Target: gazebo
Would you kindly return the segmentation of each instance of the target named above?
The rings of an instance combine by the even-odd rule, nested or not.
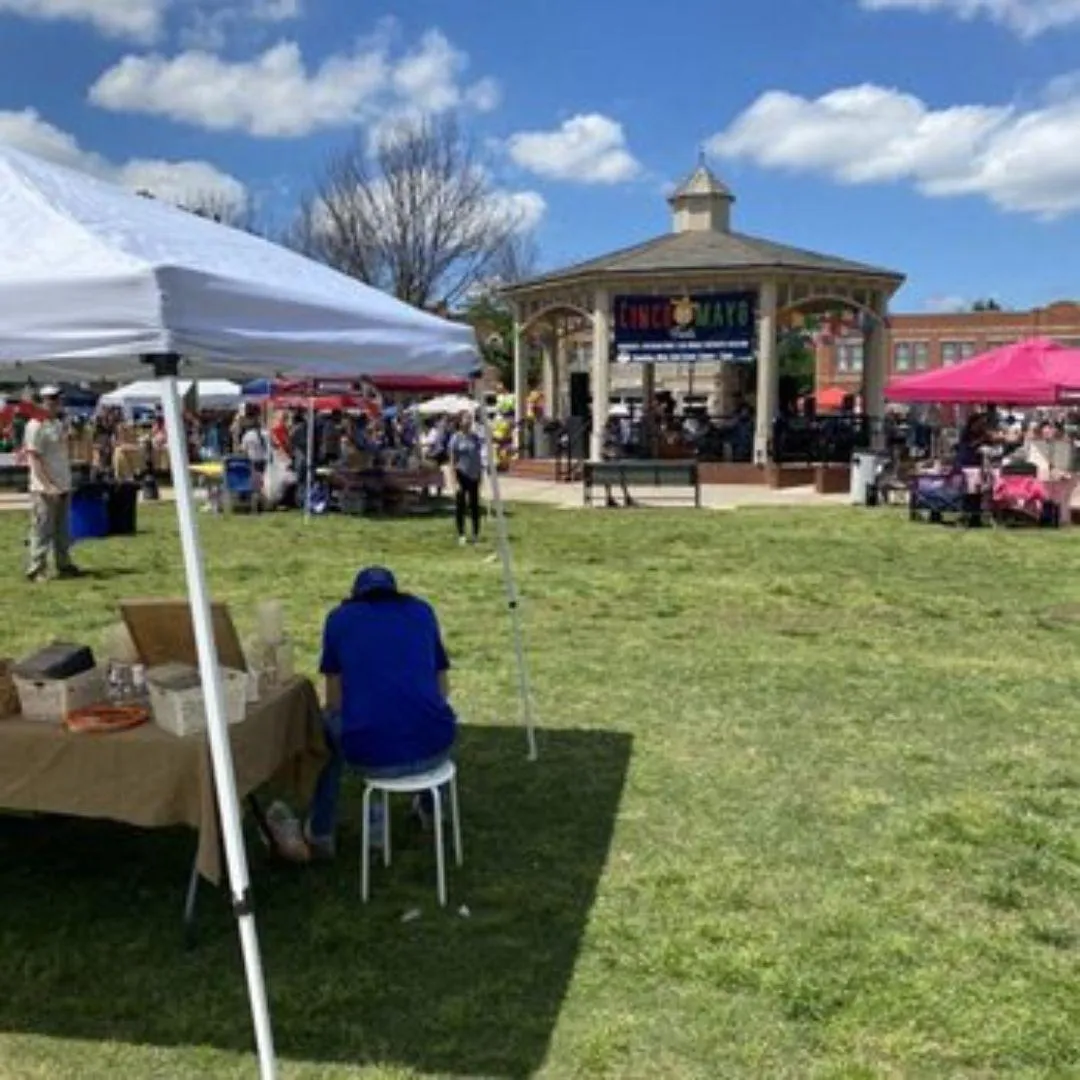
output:
[[[879,420],[883,413],[887,363],[884,334],[889,300],[905,281],[901,273],[732,231],[731,218],[735,196],[701,160],[692,175],[668,197],[673,219],[672,232],[633,246],[527,280],[504,290],[515,316],[513,337],[516,413],[519,426],[527,416],[526,341],[538,341],[543,357],[543,392],[551,414],[562,420],[567,412],[568,342],[577,335],[591,334],[589,385],[592,400],[590,458],[599,459],[610,407],[612,362],[639,365],[646,398],[652,396],[657,365],[673,361],[712,366],[714,395],[724,404],[732,398],[739,365],[757,360],[753,463],[763,467],[773,462],[772,427],[779,399],[778,343],[783,335],[844,324],[860,328],[864,335],[864,413]]]

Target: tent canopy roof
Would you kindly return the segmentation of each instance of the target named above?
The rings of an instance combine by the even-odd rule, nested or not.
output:
[[[0,145],[0,361],[54,361],[56,373],[104,373],[98,362],[151,354],[172,353],[199,358],[205,365],[224,364],[231,370],[300,372],[309,368],[466,376],[479,366],[473,328],[431,315],[274,244]]]
[[[898,402],[956,404],[992,404],[1023,406],[1048,406],[1080,399],[1080,350],[1071,349],[1046,338],[1031,338],[982,353],[956,365],[892,380],[886,388],[886,399]]]
[[[157,380],[143,380],[121,387],[102,396],[99,400],[99,405],[106,407],[121,407],[127,405],[158,404],[161,400],[161,383]],[[195,384],[200,403],[218,403],[226,406],[239,404],[242,396],[241,387],[233,382],[222,380],[199,380]],[[178,389],[181,395],[186,395],[191,386],[191,381],[184,381],[178,384]]]

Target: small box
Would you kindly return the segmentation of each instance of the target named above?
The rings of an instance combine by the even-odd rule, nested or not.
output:
[[[146,681],[149,692],[152,718],[156,725],[173,734],[182,737],[203,732],[206,728],[206,712],[202,681],[197,668],[183,664],[167,664],[152,668],[146,674]],[[245,719],[248,696],[248,673],[221,667],[227,723],[240,723]]]
[[[65,679],[29,678],[14,674],[13,679],[18,695],[22,719],[41,722],[62,723],[71,712],[102,702],[107,699],[107,679],[104,671],[97,667]]]

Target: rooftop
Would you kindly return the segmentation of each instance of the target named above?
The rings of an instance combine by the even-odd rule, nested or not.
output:
[[[702,158],[694,172],[669,196],[668,203],[673,203],[681,199],[699,197],[718,197],[734,201],[734,194],[708,167]]]
[[[895,271],[815,251],[793,247],[731,230],[730,213],[736,196],[708,167],[703,155],[693,173],[667,198],[673,212],[673,231],[630,247],[534,277],[505,290],[511,296],[541,287],[591,278],[674,275],[679,273],[796,271],[885,279],[899,285],[905,276]]]
[[[681,272],[769,270],[773,269],[815,271],[820,273],[855,274],[902,281],[903,275],[895,271],[826,254],[785,245],[765,239],[733,232],[687,231],[656,237],[639,244],[529,279],[506,291],[511,294],[541,286],[587,277],[657,275]]]

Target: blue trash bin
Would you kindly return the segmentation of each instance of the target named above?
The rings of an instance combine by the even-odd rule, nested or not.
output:
[[[101,485],[87,485],[74,491],[71,499],[70,522],[71,540],[73,544],[87,539],[106,538],[109,534],[109,520],[107,490]]]

